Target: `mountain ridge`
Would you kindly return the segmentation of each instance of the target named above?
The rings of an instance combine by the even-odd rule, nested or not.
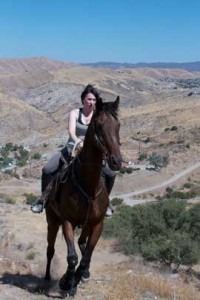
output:
[[[107,68],[107,67],[116,69],[121,68],[158,68],[177,69],[183,69],[185,70],[194,72],[195,71],[200,71],[200,61],[195,61],[197,62],[187,62],[183,63],[169,62],[159,62],[147,63],[143,62],[135,63],[130,63],[122,62],[124,63],[114,62],[105,62],[85,63],[80,64],[84,66],[99,67],[103,67]]]
[[[1,126],[0,137],[1,143],[13,142],[36,147],[45,144],[65,143],[67,136],[67,118],[69,111],[73,108],[77,108],[81,106],[80,95],[85,85],[89,83],[94,84],[100,92],[104,101],[114,101],[119,94],[120,100],[121,142],[125,157],[132,159],[137,156],[139,146],[141,151],[149,154],[154,151],[163,152],[181,153],[187,151],[188,155],[198,156],[198,150],[200,142],[199,134],[200,122],[199,116],[200,112],[200,83],[199,74],[181,69],[143,68],[116,69],[110,68],[98,68],[63,62],[56,62],[42,57],[40,58],[6,60],[6,65],[0,58],[0,122]],[[175,158],[175,153],[170,157]],[[172,131],[174,125],[176,130]],[[9,110],[9,114],[4,113]]]
[[[80,66],[84,66],[108,68],[116,69],[123,68],[131,68],[135,69],[140,68],[156,68],[161,69],[159,68],[170,69],[181,69],[193,72],[200,72],[200,61],[184,62],[137,62],[139,63],[121,62],[108,61],[90,62],[82,63],[62,60],[52,59],[41,56],[37,57],[13,58],[4,58],[0,57],[0,73],[7,68],[12,70],[12,68],[8,65],[12,65],[13,69],[22,67],[23,66],[28,68],[31,62],[35,62],[34,63],[38,69],[39,68],[50,71],[64,67]]]

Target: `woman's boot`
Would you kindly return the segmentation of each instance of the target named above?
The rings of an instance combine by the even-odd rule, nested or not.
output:
[[[42,193],[40,197],[33,203],[32,202],[31,208],[32,212],[36,213],[40,213],[44,211],[43,210],[51,192],[52,192],[53,184],[52,182],[55,175],[51,174],[48,174],[43,171],[42,170],[42,174],[41,185]]]

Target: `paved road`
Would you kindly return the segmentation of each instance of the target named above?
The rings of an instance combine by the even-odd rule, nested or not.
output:
[[[125,203],[132,206],[138,204],[143,203],[147,201],[155,201],[155,199],[154,198],[142,199],[144,200],[138,199],[132,199],[133,196],[135,196],[152,191],[169,185],[176,181],[182,177],[188,174],[196,169],[200,167],[200,162],[198,162],[193,165],[192,165],[173,176],[167,180],[159,184],[154,186],[148,187],[144,189],[128,193],[119,195],[111,195],[114,197],[118,197],[123,198],[124,202]]]

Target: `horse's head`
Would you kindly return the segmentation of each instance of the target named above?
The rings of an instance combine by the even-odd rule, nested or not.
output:
[[[97,142],[97,146],[107,157],[108,164],[110,168],[114,171],[116,171],[120,169],[122,161],[120,150],[120,141],[119,134],[120,124],[117,117],[117,113],[120,99],[119,95],[114,102],[103,102],[100,100],[97,102],[95,115],[94,118],[94,122],[95,138]]]

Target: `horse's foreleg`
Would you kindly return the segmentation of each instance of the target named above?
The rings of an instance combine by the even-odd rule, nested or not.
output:
[[[102,231],[103,227],[103,219],[101,222],[96,225],[92,230],[91,228],[91,232],[88,238],[87,242],[82,258],[78,267],[75,273],[75,286],[77,286],[81,279],[83,275],[86,270],[89,272],[90,263],[92,254],[95,247],[98,241]]]
[[[48,224],[47,242],[48,243],[47,248],[47,264],[46,269],[45,280],[49,280],[51,279],[50,270],[51,262],[54,255],[55,250],[54,245],[55,247],[55,242],[59,227],[59,224],[55,223],[50,223],[52,224]]]
[[[92,229],[86,226],[85,225],[82,229],[81,235],[80,236],[78,240],[78,244],[82,255],[83,257],[86,246],[87,239],[90,234],[91,230]],[[89,278],[90,277],[89,266],[88,267],[83,273],[82,277],[82,281],[87,281]]]
[[[85,226],[81,228],[83,229],[82,230],[80,236],[78,240],[79,249],[80,249],[82,255],[83,255],[85,250],[86,246],[87,239],[91,232],[91,228],[89,226]]]
[[[67,245],[68,249],[68,253],[67,257],[68,267],[66,272],[60,280],[59,285],[61,289],[68,292],[70,294],[68,295],[73,295],[76,291],[73,289],[74,285],[74,279],[75,269],[78,262],[78,257],[75,250],[74,239],[74,228],[71,223],[70,223],[67,221],[65,221],[63,225],[63,232]]]

